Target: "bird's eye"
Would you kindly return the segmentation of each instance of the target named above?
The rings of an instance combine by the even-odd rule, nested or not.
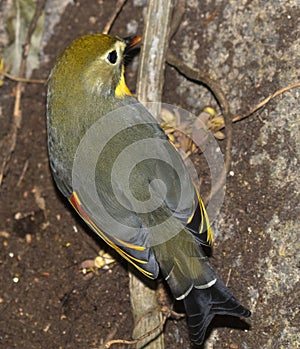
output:
[[[109,52],[107,56],[107,59],[109,63],[114,64],[117,62],[118,55],[117,54],[116,50],[112,50],[114,51]]]

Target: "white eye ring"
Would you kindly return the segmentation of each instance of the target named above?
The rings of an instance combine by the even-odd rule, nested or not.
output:
[[[109,52],[106,58],[106,59],[108,62],[109,63],[113,65],[115,65],[117,63],[118,59],[118,54],[116,50],[113,50]]]

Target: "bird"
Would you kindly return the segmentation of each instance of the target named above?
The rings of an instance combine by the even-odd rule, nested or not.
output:
[[[50,168],[57,187],[90,228],[138,270],[150,279],[164,278],[176,300],[182,300],[185,308],[191,341],[199,346],[204,342],[206,330],[214,316],[219,314],[240,317],[249,317],[251,313],[235,297],[216,274],[203,250],[203,246],[212,243],[212,229],[197,187],[193,181],[180,155],[156,120],[131,92],[125,82],[125,61],[129,51],[140,41],[140,37],[121,38],[104,34],[87,34],[73,41],[58,58],[49,76],[47,96],[47,133]]]

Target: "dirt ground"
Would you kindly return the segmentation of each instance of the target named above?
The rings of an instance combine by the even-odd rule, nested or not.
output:
[[[46,85],[25,84],[22,100],[22,123],[18,133],[16,147],[9,164],[9,169],[0,188],[0,348],[35,349],[39,348],[74,349],[99,348],[108,337],[130,339],[133,327],[128,282],[127,265],[84,225],[55,187],[50,174],[47,152],[45,115]],[[255,349],[260,348],[297,348],[300,341],[298,336],[299,324],[299,227],[296,223],[299,210],[297,175],[299,108],[295,105],[300,93],[297,89],[271,103],[261,112],[234,125],[232,176],[228,179],[225,200],[214,228],[216,236],[211,261],[219,274],[245,306],[252,310],[253,316],[246,322],[224,317],[216,318],[209,331],[205,348]],[[276,90],[299,79],[299,53],[292,44],[298,41],[300,11],[293,0],[280,3],[279,13],[287,17],[277,17],[266,0],[256,14],[257,38],[252,38],[243,25],[235,28],[243,38],[242,43],[225,34],[236,16],[245,16],[251,20],[257,1],[242,2],[222,1],[189,1],[184,19],[170,46],[172,50],[193,66],[204,65],[223,85],[234,112],[243,113]],[[32,78],[46,79],[58,54],[75,38],[86,33],[101,32],[117,1],[70,1],[43,47],[40,68],[33,72]],[[217,106],[209,91],[188,81],[167,65],[164,102],[178,105],[195,113],[200,112],[205,105]],[[133,28],[136,35],[143,35],[143,13],[146,1],[128,1],[112,28],[111,34],[127,37]],[[15,97],[16,82],[6,79],[1,89],[0,139],[4,140],[10,131]],[[168,320],[165,329],[165,348],[170,349],[191,348],[185,318],[178,320]],[[94,258],[100,250],[109,251],[118,261],[108,270],[100,270],[89,279],[83,275],[79,267],[83,261]],[[253,42],[263,40],[260,36],[270,20],[280,32],[275,47],[270,37],[266,51],[260,52]],[[132,64],[128,68],[129,87],[134,90],[136,75],[136,65]],[[203,160],[200,154],[192,156],[199,171]],[[252,60],[244,57],[248,47],[252,52]],[[272,50],[282,52],[282,59],[274,55]],[[229,55],[225,57],[222,50],[228,50]],[[117,345],[112,348],[124,348],[127,346]],[[276,109],[279,103],[284,110]],[[224,141],[219,145],[224,151]],[[1,143],[1,152],[6,147]],[[218,57],[215,62],[213,51]]]

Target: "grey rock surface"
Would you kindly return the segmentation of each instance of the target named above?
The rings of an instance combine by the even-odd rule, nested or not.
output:
[[[300,135],[299,131],[300,115],[299,106],[300,88],[295,88],[274,99],[261,110],[245,120],[234,125],[232,176],[228,178],[225,203],[215,226],[216,244],[215,253],[220,254],[223,248],[227,258],[231,258],[231,273],[244,274],[229,282],[229,286],[238,289],[237,284],[244,290],[243,300],[253,313],[250,331],[242,335],[241,345],[235,347],[234,340],[226,344],[219,335],[222,330],[215,330],[204,348],[288,348],[295,349],[300,347],[299,324],[300,277],[299,186]],[[188,1],[186,15],[181,26],[181,35],[174,38],[173,47],[180,46],[178,50],[185,62],[194,67],[206,68],[210,75],[220,83],[226,94],[233,113],[244,113],[277,90],[290,84],[300,81],[300,2],[295,0],[277,1],[229,1],[221,1]],[[193,84],[182,77],[178,77],[179,83],[176,89],[177,95],[186,95],[187,107],[196,113],[208,104],[217,107],[208,89]],[[200,27],[194,26],[197,21]]]

